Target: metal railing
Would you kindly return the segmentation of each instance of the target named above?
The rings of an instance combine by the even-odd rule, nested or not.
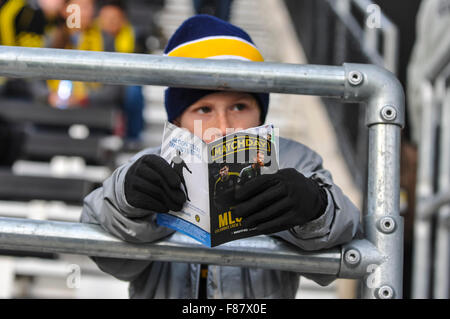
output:
[[[160,85],[165,86],[257,92],[266,92],[326,96],[348,102],[364,103],[366,107],[366,123],[369,132],[368,195],[367,210],[363,217],[366,239],[353,241],[339,248],[315,252],[305,252],[286,243],[282,244],[280,249],[273,249],[275,239],[263,236],[236,241],[210,249],[188,241],[183,235],[176,234],[166,240],[146,245],[129,244],[114,238],[94,225],[6,218],[0,218],[0,247],[11,249],[34,249],[44,251],[127,258],[210,263],[233,266],[254,266],[295,271],[301,273],[332,274],[342,278],[366,278],[362,298],[402,298],[403,238],[403,218],[399,215],[400,132],[404,124],[404,93],[401,85],[393,74],[378,66],[359,64],[345,64],[341,66],[299,65],[290,64],[179,58],[147,55],[32,48],[0,47],[0,76],[51,79],[79,80],[115,84]]]
[[[332,65],[340,65],[347,62],[374,64],[396,73],[398,68],[399,43],[397,27],[372,0],[284,0],[291,14],[291,19],[298,35],[309,64]],[[367,177],[367,170],[368,136],[365,121],[365,107],[361,105],[350,107],[338,100],[323,98],[324,104],[333,124],[338,139],[338,143],[348,167],[352,170],[352,176],[355,183],[366,193]],[[362,201],[367,202],[365,196]]]
[[[419,162],[416,189],[416,208],[414,228],[413,267],[413,298],[429,298],[448,299],[450,287],[450,167],[450,57],[447,52],[448,57],[434,61],[428,65],[430,71],[427,75],[427,79],[421,86],[422,109],[421,128],[419,147]],[[442,67],[444,61],[447,61],[447,66],[442,68],[437,73],[437,66]]]

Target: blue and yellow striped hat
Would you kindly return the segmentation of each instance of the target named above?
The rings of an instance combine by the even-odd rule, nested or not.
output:
[[[213,16],[207,15],[196,15],[186,20],[175,32],[170,39],[164,51],[165,56],[216,59],[236,59],[248,61],[260,62],[264,61],[262,56],[247,33],[238,27]],[[184,112],[183,111],[202,97],[217,91],[180,88],[174,88],[168,87],[165,92],[165,105],[169,122],[171,122]],[[251,93],[256,97],[261,109],[261,122],[263,123],[267,114],[269,102],[269,93]]]

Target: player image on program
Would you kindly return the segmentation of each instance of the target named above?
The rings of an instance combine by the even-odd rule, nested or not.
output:
[[[264,162],[265,158],[263,151],[259,150],[258,150],[255,156],[254,156],[252,164],[243,168],[240,173],[239,176],[238,185],[242,185],[246,183],[250,180],[262,174],[264,174],[265,173],[261,171],[267,166],[271,166]]]
[[[191,175],[193,173],[192,172],[184,161],[181,156],[181,152],[177,149],[177,156],[173,157],[170,163],[170,165],[175,171],[180,178],[181,180],[182,185],[183,185],[187,200],[190,201],[186,184],[183,173],[183,169],[185,168]]]
[[[214,187],[214,204],[219,212],[220,213],[225,211],[229,209],[230,205],[234,202],[234,194],[236,186],[238,181],[239,173],[230,171],[230,164],[222,163],[220,166],[218,178],[215,180]]]

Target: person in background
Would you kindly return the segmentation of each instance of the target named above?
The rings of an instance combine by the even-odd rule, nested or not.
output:
[[[0,44],[10,46],[37,47],[45,47],[53,30],[63,22],[60,13],[65,4],[65,0],[33,0],[28,1],[24,0],[0,0]]]
[[[44,42],[43,47],[49,47],[51,40],[55,31],[65,22],[63,18],[60,13],[62,9],[65,5],[66,0],[37,0],[37,6],[36,10],[42,12],[45,18],[44,35]]]
[[[0,45],[11,46],[36,47],[45,47],[49,38],[48,36],[51,32],[60,22],[59,11],[64,5],[64,0],[37,0],[28,2],[25,0],[0,0]],[[36,90],[39,90],[39,85],[34,81],[27,81],[23,79],[10,79],[0,78],[0,95],[7,98],[16,98],[29,100],[33,99]]]
[[[80,26],[72,26],[68,23],[63,24],[54,35],[50,46],[56,48],[127,53],[134,53],[137,49],[136,38],[134,29],[127,18],[123,3],[119,1],[103,1],[98,3],[94,0],[68,0],[61,13],[65,20],[70,19],[71,12],[69,6],[76,5],[80,7]],[[144,126],[143,112],[144,108],[144,99],[141,86],[123,86],[73,81],[48,80],[48,86],[47,101],[51,106],[63,108],[68,107],[108,107],[121,109],[126,119],[126,138],[134,141],[139,139]],[[100,8],[96,16],[96,8],[97,4]]]
[[[73,12],[69,9],[74,5],[79,7],[79,24],[63,23],[54,33],[50,45],[51,48],[84,50],[89,51],[103,51],[103,43],[100,29],[95,19],[96,7],[96,0],[67,0],[60,13],[65,22],[70,19]],[[47,101],[51,106],[60,108],[75,107],[116,107],[122,96],[120,91],[115,86],[103,85],[96,83],[70,81],[48,80],[48,92],[46,96]]]
[[[127,53],[143,53],[143,46],[136,40],[137,36],[133,27],[127,19],[125,8],[122,1],[114,0],[109,0],[102,3],[98,19],[104,44],[104,51]],[[144,116],[144,111],[145,103],[141,86],[125,86],[124,91],[123,107],[126,117],[126,136],[128,141],[133,142],[138,142],[145,125]]]

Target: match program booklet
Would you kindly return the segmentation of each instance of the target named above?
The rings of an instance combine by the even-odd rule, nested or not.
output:
[[[248,229],[243,226],[242,219],[234,216],[232,212],[235,205],[235,194],[245,183],[259,175],[274,173],[278,170],[277,136],[274,127],[270,124],[235,132],[219,138],[207,144],[199,137],[187,130],[166,122],[161,149],[161,155],[177,173],[181,180],[181,186],[186,195],[187,199],[181,211],[177,212],[171,211],[167,214],[158,213],[157,224],[176,230],[189,236],[210,248],[227,242],[256,235],[257,228]]]

